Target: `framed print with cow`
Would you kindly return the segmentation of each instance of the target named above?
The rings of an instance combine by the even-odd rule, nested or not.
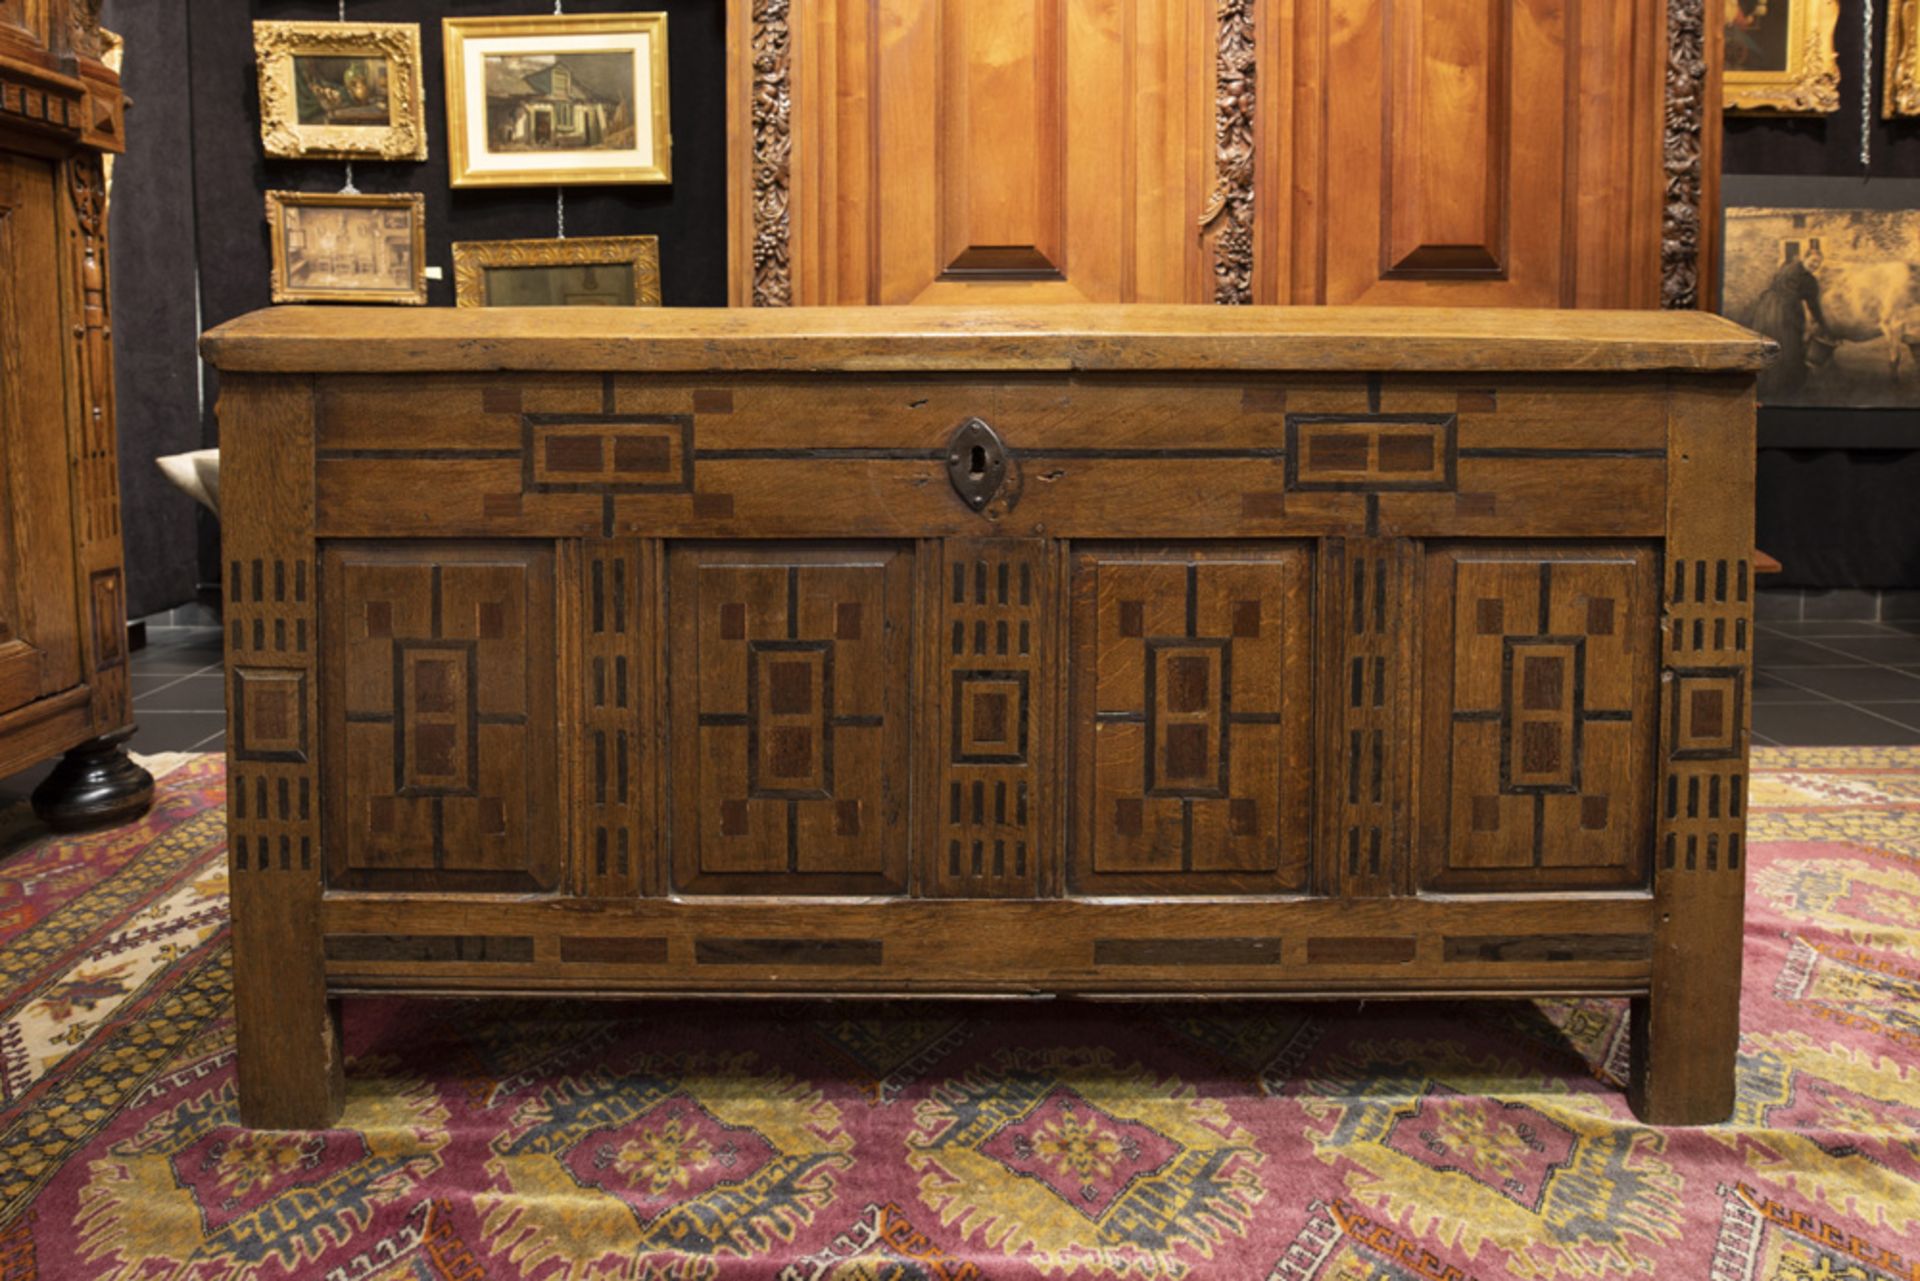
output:
[[[1920,406],[1920,209],[1738,208],[1727,209],[1722,314],[1770,337],[1781,347],[1780,356],[1761,374],[1759,391],[1763,405],[1877,408]]]
[[[662,183],[671,181],[667,32],[664,12],[496,18],[443,19],[453,187]]]
[[[1887,17],[1887,39],[1884,112],[1887,117],[1920,115],[1920,0],[1892,0]]]
[[[659,306],[662,302],[658,238],[653,236],[579,237],[565,239],[457,242],[452,246],[457,307],[544,306]]]
[[[1793,114],[1826,114],[1839,109],[1839,64],[1835,42],[1840,0],[1722,0],[1724,31],[1724,105],[1728,111],[1766,111]]]
[[[266,154],[272,158],[424,161],[428,154],[419,27],[408,23],[263,22],[253,24],[259,80],[262,138]]]

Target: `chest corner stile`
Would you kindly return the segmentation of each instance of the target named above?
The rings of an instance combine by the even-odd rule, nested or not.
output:
[[[772,315],[568,319],[538,338],[511,317],[260,313],[208,337],[223,383],[231,849],[243,1113],[252,1125],[323,1125],[340,1106],[337,999],[373,993],[715,993],[1411,996],[1611,995],[1635,1002],[1634,1104],[1649,1121],[1700,1122],[1726,1114],[1737,1025],[1752,584],[1752,387],[1758,340],[1706,317],[1621,316],[1568,335],[1518,313],[1483,313],[1455,340],[1446,323],[1367,312],[1209,322],[1184,308],[977,319],[866,311],[863,329]]]

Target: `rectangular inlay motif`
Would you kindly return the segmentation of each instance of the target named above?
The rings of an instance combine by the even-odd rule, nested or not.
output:
[[[676,602],[668,662],[671,688],[675,810],[671,841],[675,884],[686,891],[769,893],[898,892],[906,887],[907,741],[912,595],[912,558],[892,543],[843,548],[755,546],[721,549],[690,547],[669,551],[670,598]]]
[[[554,705],[557,664],[553,554],[546,544],[424,544],[373,546],[336,543],[323,553],[330,688],[324,703],[327,747],[345,782],[331,797],[328,862],[330,884],[347,889],[527,890],[552,888],[559,874],[558,751]]]
[[[617,415],[573,416],[528,414],[525,418],[524,462],[526,488],[541,491],[584,489],[608,493],[690,492],[693,484],[693,418],[688,415]]]
[[[1073,564],[1073,746],[1075,771],[1073,885],[1084,892],[1268,892],[1305,886],[1308,812],[1307,554],[1295,546],[1267,548],[1111,549],[1081,551]]]
[[[1286,482],[1289,490],[1449,490],[1455,487],[1458,450],[1456,420],[1453,414],[1394,414],[1347,416],[1288,414],[1286,420]]]
[[[1427,641],[1431,654],[1452,654],[1452,664],[1429,675],[1423,824],[1429,860],[1424,883],[1445,888],[1507,888],[1636,884],[1646,878],[1654,740],[1655,561],[1648,548],[1596,547],[1570,551],[1539,548],[1429,550],[1427,579]],[[1703,706],[1720,693],[1703,687]]]
[[[1042,804],[1039,785],[1053,756],[1050,739],[1052,672],[1053,561],[1046,545],[1040,542],[951,540],[943,544],[931,563],[933,626],[931,640],[938,652],[939,713],[948,723],[935,739],[940,756],[931,808],[935,811],[926,892],[949,896],[1033,896],[1044,869],[1053,869],[1050,809]]]

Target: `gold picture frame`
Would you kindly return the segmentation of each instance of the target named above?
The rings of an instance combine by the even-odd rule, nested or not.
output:
[[[663,12],[443,19],[451,180],[452,187],[661,184],[671,182],[667,18]]]
[[[1889,118],[1905,115],[1920,115],[1920,0],[1893,0],[1887,19],[1887,59],[1885,77],[1884,113]]]
[[[1839,63],[1834,36],[1839,16],[1839,0],[1718,0],[1725,27],[1723,87],[1723,104],[1728,111],[1797,114],[1827,114],[1839,109]]]
[[[464,242],[452,245],[457,306],[463,308],[495,306],[555,305],[658,306],[662,303],[658,241],[656,236],[630,236]],[[503,281],[493,273],[512,273],[513,290],[495,290]],[[610,269],[604,279],[596,279],[596,269]]]
[[[428,155],[420,34],[416,23],[254,22],[253,27],[258,67],[262,138],[267,156],[274,158],[424,161]]]
[[[420,193],[378,194],[271,191],[266,193],[266,215],[272,237],[272,300],[276,303],[305,302],[348,302],[423,305],[427,302],[424,196]]]

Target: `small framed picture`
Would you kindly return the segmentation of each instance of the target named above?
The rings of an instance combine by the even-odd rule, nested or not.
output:
[[[283,158],[423,161],[428,155],[419,28],[411,23],[255,22],[254,36],[259,76],[262,137],[268,157]]]
[[[420,305],[426,304],[424,197],[417,193],[385,195],[268,191],[265,203],[272,241],[273,302],[351,302]]]
[[[1894,0],[1887,13],[1884,113],[1888,118],[1920,115],[1920,0]]]
[[[659,306],[662,300],[657,236],[457,242],[452,246],[458,307],[569,306]]]
[[[1893,208],[1728,207],[1725,218],[1722,314],[1775,340],[1781,351],[1758,379],[1763,405],[1833,408],[1920,408],[1920,333],[1908,317],[1920,316],[1920,210],[1902,202],[1903,182],[1893,188]],[[1859,200],[1863,184],[1831,179],[1838,199]]]
[[[1834,34],[1839,15],[1839,0],[1724,0],[1724,45],[1723,102],[1728,111],[1767,111],[1794,114],[1827,114],[1839,109],[1839,66]]]
[[[663,12],[498,18],[444,19],[451,183],[454,187],[666,183],[671,176],[666,16]]]

